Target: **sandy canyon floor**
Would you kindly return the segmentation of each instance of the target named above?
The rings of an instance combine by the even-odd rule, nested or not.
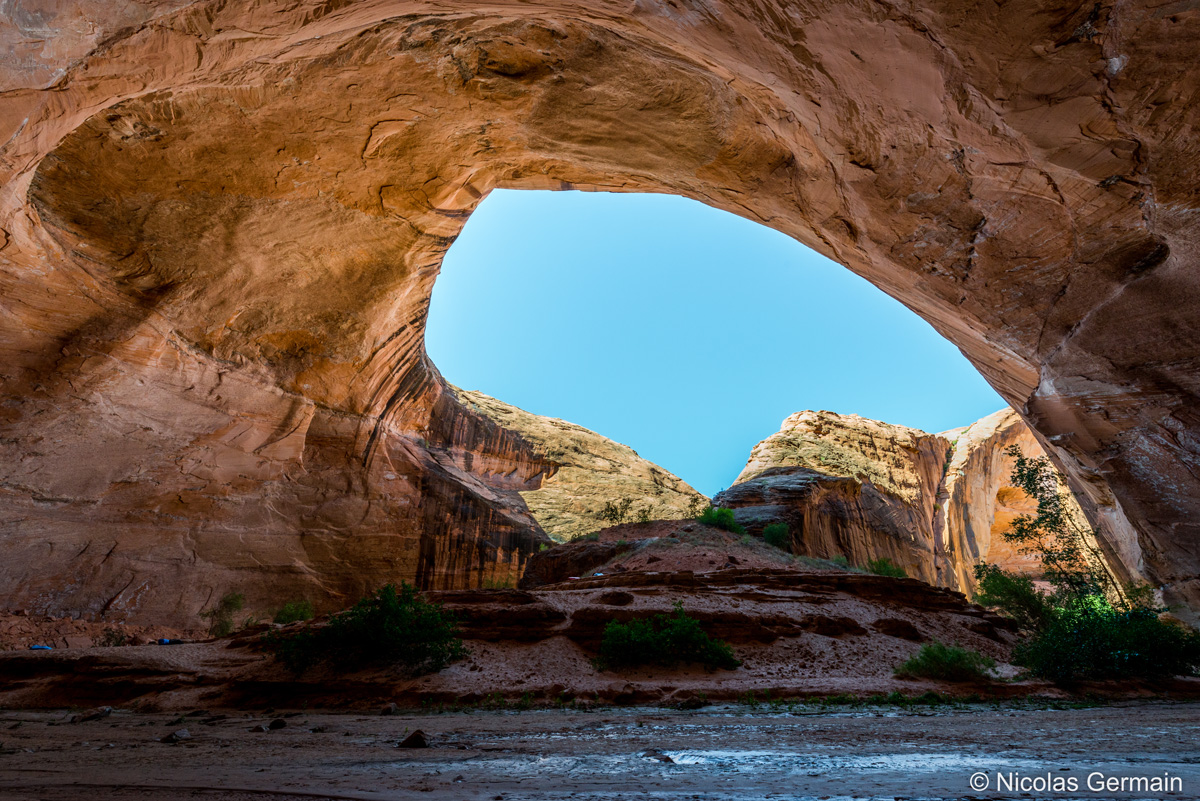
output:
[[[784,708],[723,706],[688,712],[650,708],[599,708],[591,712],[546,710],[414,715],[296,714],[280,719],[272,715],[142,714],[117,711],[105,719],[70,724],[68,712],[9,712],[1,715],[0,797],[14,801],[73,799],[255,799],[623,799],[898,798],[1027,797],[1031,794],[996,789],[998,777],[1075,779],[1081,789],[1075,793],[1035,792],[1031,797],[1142,798],[1200,798],[1200,708],[1194,703],[1136,703],[1094,708],[1054,708],[1027,701],[998,705],[913,710],[881,707],[836,712],[814,706]],[[1181,793],[1090,791],[1086,782],[1094,777],[1178,777]],[[418,729],[428,738],[427,748],[398,748],[396,744]],[[186,728],[191,738],[174,744],[160,742],[162,736]],[[274,719],[285,721],[281,728],[252,731]],[[970,784],[978,772],[987,776],[984,790]]]

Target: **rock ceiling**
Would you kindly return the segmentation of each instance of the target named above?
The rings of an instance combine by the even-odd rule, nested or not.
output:
[[[494,187],[673,192],[779,229],[857,272],[909,306],[954,342],[1032,426],[1090,504],[1128,569],[1165,586],[1167,601],[1200,609],[1200,411],[1197,132],[1199,11],[1192,3],[1118,4],[664,0],[517,2],[77,0],[5,7],[0,24],[0,522],[5,551],[0,588],[16,604],[187,617],[226,588],[256,580],[265,599],[317,587],[348,597],[385,576],[415,578],[426,586],[458,586],[513,574],[542,537],[515,496],[553,469],[510,433],[459,405],[423,352],[423,321],[442,256],[477,203]],[[531,310],[511,308],[515,328],[538,326]]]

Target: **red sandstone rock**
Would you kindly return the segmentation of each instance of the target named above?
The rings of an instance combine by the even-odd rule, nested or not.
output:
[[[257,637],[245,633],[232,638],[169,648],[124,648],[93,652],[0,653],[0,705],[24,707],[137,703],[140,709],[182,710],[271,705],[274,709],[334,707],[376,710],[385,704],[473,704],[496,699],[534,699],[539,703],[561,703],[563,698],[610,703],[677,703],[702,694],[711,701],[734,700],[750,691],[775,698],[827,694],[947,691],[947,684],[895,679],[892,669],[920,649],[910,632],[917,627],[925,636],[966,645],[1003,662],[1008,659],[1013,638],[996,616],[967,602],[961,594],[919,582],[837,571],[820,572],[802,569],[728,570],[704,574],[631,572],[587,579],[528,592],[508,590],[440,591],[429,595],[462,619],[468,656],[436,674],[407,680],[385,666],[355,671],[315,668],[298,677],[271,658]],[[697,666],[649,667],[623,672],[597,671],[591,663],[608,621],[643,618],[669,612],[678,600],[709,634],[728,640],[745,664],[735,670],[710,672]],[[1004,695],[1047,691],[1046,683],[984,685],[977,690]],[[617,608],[604,601],[618,591],[631,597]],[[522,619],[522,625],[496,626],[510,616]],[[527,613],[538,608],[553,612],[533,619]],[[976,630],[985,623],[994,637]]]
[[[424,587],[463,587],[514,577],[544,538],[518,497],[550,469],[522,441],[458,405],[423,352],[423,323],[440,259],[472,209],[494,186],[675,192],[765,223],[837,260],[905,303],[956,344],[1034,429],[1089,504],[1113,517],[1105,542],[1129,572],[1160,583],[1169,602],[1200,609],[1200,411],[1196,382],[1200,335],[1200,272],[1197,268],[1198,72],[1189,69],[1200,37],[1200,13],[1186,4],[1063,4],[1042,0],[998,4],[837,2],[441,2],[413,0],[215,2],[72,0],[31,10],[15,4],[0,21],[0,524],[4,542],[0,592],[12,605],[189,625],[211,600],[238,588],[258,610],[301,596],[338,607],[385,579],[408,577]]]
[[[1036,512],[1036,503],[1009,481],[1015,460],[1006,452],[1014,445],[1030,458],[1046,455],[1031,431],[1011,409],[1005,409],[964,428],[935,435],[850,415],[807,411],[789,416],[777,433],[756,445],[736,484],[713,499],[716,504],[734,509],[738,522],[756,534],[773,521],[789,525],[791,552],[819,558],[846,557],[851,564],[865,565],[872,559],[888,558],[921,580],[972,593],[975,587],[973,567],[982,561],[1018,572],[1041,575],[1040,557],[1019,551],[1002,538],[1016,516]],[[1089,506],[1090,517],[1112,541],[1120,538],[1113,512]],[[1102,560],[1121,580],[1130,580],[1118,554],[1108,552]],[[1068,509],[1085,528],[1085,511],[1069,500]]]

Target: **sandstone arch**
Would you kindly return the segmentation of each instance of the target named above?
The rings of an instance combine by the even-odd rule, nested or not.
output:
[[[272,2],[245,4],[83,0],[68,8],[8,14],[0,100],[0,263],[4,404],[0,587],[15,605],[186,619],[223,587],[252,580],[251,604],[313,585],[350,595],[383,577],[415,576],[427,586],[451,586],[516,569],[539,535],[512,494],[549,470],[521,441],[456,404],[422,350],[423,317],[441,256],[478,200],[494,187],[578,187],[679,193],[773,226],[858,272],[915,310],[955,343],[1035,428],[1090,503],[1127,571],[1163,583],[1168,601],[1199,607],[1197,327],[1195,75],[1184,70],[1200,33],[1200,12],[1180,3],[1155,9],[1023,2],[969,9],[957,4],[663,0],[588,3]]]

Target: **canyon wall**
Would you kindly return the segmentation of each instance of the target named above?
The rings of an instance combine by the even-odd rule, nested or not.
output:
[[[637,519],[681,519],[708,505],[708,499],[668,471],[643,459],[630,448],[582,427],[562,420],[532,414],[478,392],[455,390],[459,401],[470,410],[481,414],[528,443],[537,457],[552,466],[541,478],[536,487],[519,493],[531,515],[550,538],[558,542],[565,542],[622,522],[632,522]],[[606,504],[629,502],[625,517],[619,520],[601,516]]]
[[[1001,537],[1016,516],[1036,512],[1036,503],[1010,481],[1015,459],[1005,451],[1015,445],[1028,457],[1046,456],[1034,435],[1015,412],[1007,408],[963,428],[936,435],[860,417],[823,411],[804,411],[788,416],[777,433],[757,444],[734,485],[714,498],[714,504],[734,509],[737,520],[755,534],[774,521],[788,524],[793,553],[822,558],[845,556],[852,564],[863,565],[874,559],[887,558],[904,568],[910,576],[972,594],[975,588],[973,566],[982,561],[1021,573],[1041,574],[1038,557],[1019,551]],[[1088,517],[1072,496],[1068,511],[1086,526]],[[1109,565],[1119,561],[1109,553]]]
[[[1044,456],[1045,452],[1029,428],[1012,409],[1003,409],[968,426],[940,435],[951,439],[953,445],[944,477],[938,490],[940,513],[936,522],[939,576],[939,583],[972,594],[976,586],[972,567],[982,561],[1016,572],[1040,575],[1041,565],[1037,556],[1022,552],[1001,537],[1017,516],[1036,514],[1037,503],[1010,480],[1016,459],[1006,452],[1015,445],[1026,457]],[[1111,523],[1111,516],[1084,509],[1066,486],[1065,477],[1060,475],[1063,492],[1069,494],[1065,510],[1082,528],[1093,527],[1108,535],[1099,541],[1085,534],[1089,550],[1101,548],[1100,542],[1113,539],[1114,533],[1103,531]],[[1133,580],[1114,553],[1102,553],[1100,568],[1105,568],[1120,584]]]
[[[1200,43],[1200,10],[1189,3],[936,2],[679,0],[616,1],[266,0],[29,0],[0,7],[0,596],[10,605],[188,623],[214,596],[261,582],[261,604],[308,591],[343,596],[386,579],[459,587],[513,574],[544,537],[517,494],[549,470],[529,446],[455,401],[423,349],[424,317],[443,253],[492,187],[671,192],[771,226],[839,262],[906,304],[959,347],[1034,430],[1092,513],[1106,518],[1105,546],[1130,574],[1150,577],[1185,616],[1200,608],[1200,268],[1198,71],[1187,69]],[[512,309],[519,325],[534,311]]]
[[[885,557],[904,567],[910,575],[934,584],[937,579],[934,520],[937,492],[951,443],[941,437],[852,415],[805,411],[788,416],[777,433],[757,444],[734,485],[714,498],[714,505],[735,508],[738,521],[755,534],[772,521],[788,523],[794,553],[824,558],[845,556],[855,565]]]

